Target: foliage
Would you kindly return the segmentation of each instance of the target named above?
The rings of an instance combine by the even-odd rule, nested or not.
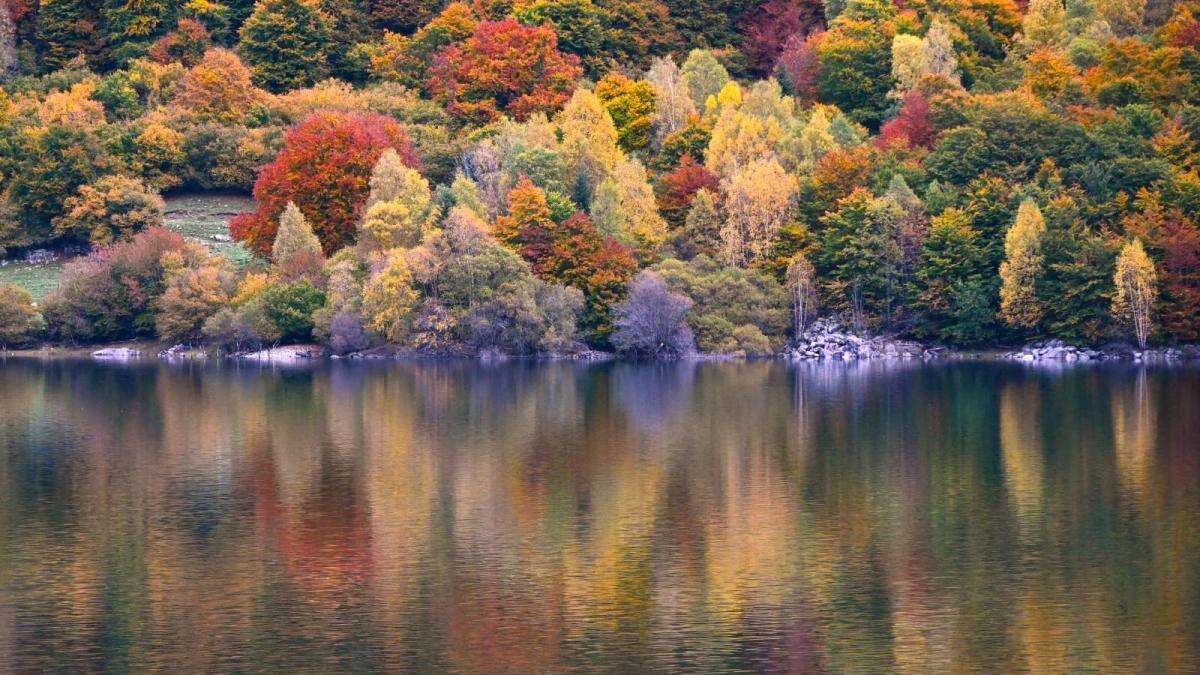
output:
[[[427,86],[456,116],[473,121],[494,121],[503,112],[522,120],[536,112],[553,113],[565,103],[575,80],[581,73],[576,56],[560,53],[554,30],[548,26],[530,27],[511,20],[496,22],[483,22],[477,25],[472,36],[460,45],[449,45],[436,57]]]
[[[96,183],[80,186],[76,193],[65,201],[63,214],[54,219],[54,233],[57,237],[87,241],[99,246],[130,238],[134,234],[149,227],[162,226],[164,204],[157,194],[149,191],[139,180],[119,175],[110,175],[99,179]]]
[[[254,11],[242,26],[240,32],[239,51],[252,70],[254,83],[270,91],[277,92],[308,86],[322,79],[329,73],[332,21],[315,0],[259,0],[255,5]]]
[[[33,305],[31,297],[25,289],[11,284],[0,284],[0,347],[8,348],[25,346],[39,336],[46,326],[42,316]]]
[[[289,130],[284,139],[283,148],[271,163],[262,168],[254,185],[257,211],[236,217],[230,224],[231,233],[254,250],[265,253],[273,243],[279,217],[288,203],[292,202],[305,214],[326,253],[331,253],[354,240],[362,209],[368,195],[370,174],[382,153],[391,147],[407,165],[415,165],[417,161],[406,133],[394,120],[377,115],[332,113],[315,113]]]
[[[692,333],[684,319],[693,304],[687,296],[669,291],[666,283],[661,276],[652,272],[642,272],[631,285],[629,297],[616,310],[616,329],[612,338],[614,346],[620,351],[646,357],[664,357],[685,355],[693,350],[694,341]]]

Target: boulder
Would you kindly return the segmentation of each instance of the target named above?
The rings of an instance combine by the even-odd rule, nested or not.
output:
[[[92,352],[90,357],[100,360],[119,360],[121,361],[139,358],[143,354],[140,350],[124,347],[111,347],[97,350]]]

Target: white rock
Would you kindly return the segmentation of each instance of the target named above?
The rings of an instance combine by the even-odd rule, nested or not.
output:
[[[127,360],[139,358],[142,354],[141,351],[135,349],[122,347],[117,347],[113,348],[106,348],[94,351],[91,354],[92,358],[102,360]]]

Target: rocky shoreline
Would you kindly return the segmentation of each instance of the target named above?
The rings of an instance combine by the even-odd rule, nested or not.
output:
[[[990,360],[1034,364],[1054,364],[1058,365],[1112,362],[1169,364],[1200,361],[1200,345],[1154,348],[1139,350],[1128,344],[1110,344],[1100,347],[1073,346],[1058,339],[1034,342],[1019,348],[962,351],[889,336],[860,336],[829,319],[815,321],[799,338],[793,340],[772,358],[795,362],[920,361],[953,359]],[[393,347],[381,347],[343,355],[333,354],[321,345],[309,344],[278,346],[232,353],[184,345],[165,346],[149,342],[137,342],[93,348],[53,347],[45,344],[41,349],[6,352],[10,355],[33,357],[89,358],[98,361],[121,362],[154,359],[170,362],[196,362],[220,360],[269,365],[297,365],[326,360],[351,361],[385,361],[451,359],[469,359],[489,363],[522,360],[598,362],[621,359],[617,354],[582,347],[569,353],[517,356],[494,350],[429,353]],[[740,360],[740,355],[696,353],[683,360],[708,361]]]

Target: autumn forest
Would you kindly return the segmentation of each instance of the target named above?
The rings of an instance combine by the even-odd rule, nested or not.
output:
[[[477,0],[447,3],[416,0],[7,0],[0,4],[0,252],[13,261],[40,250],[74,252],[44,298],[17,284],[0,284],[0,345],[92,344],[141,339],[237,351],[268,344],[319,343],[340,354],[388,347],[434,354],[568,354],[594,350],[650,357],[698,353],[775,355],[819,317],[832,317],[856,332],[968,348],[1059,338],[1071,344],[1175,345],[1200,341],[1200,3],[1157,0]],[[227,234],[245,255],[233,256],[163,226],[164,196],[201,192],[252,194],[254,210],[232,217]]]

